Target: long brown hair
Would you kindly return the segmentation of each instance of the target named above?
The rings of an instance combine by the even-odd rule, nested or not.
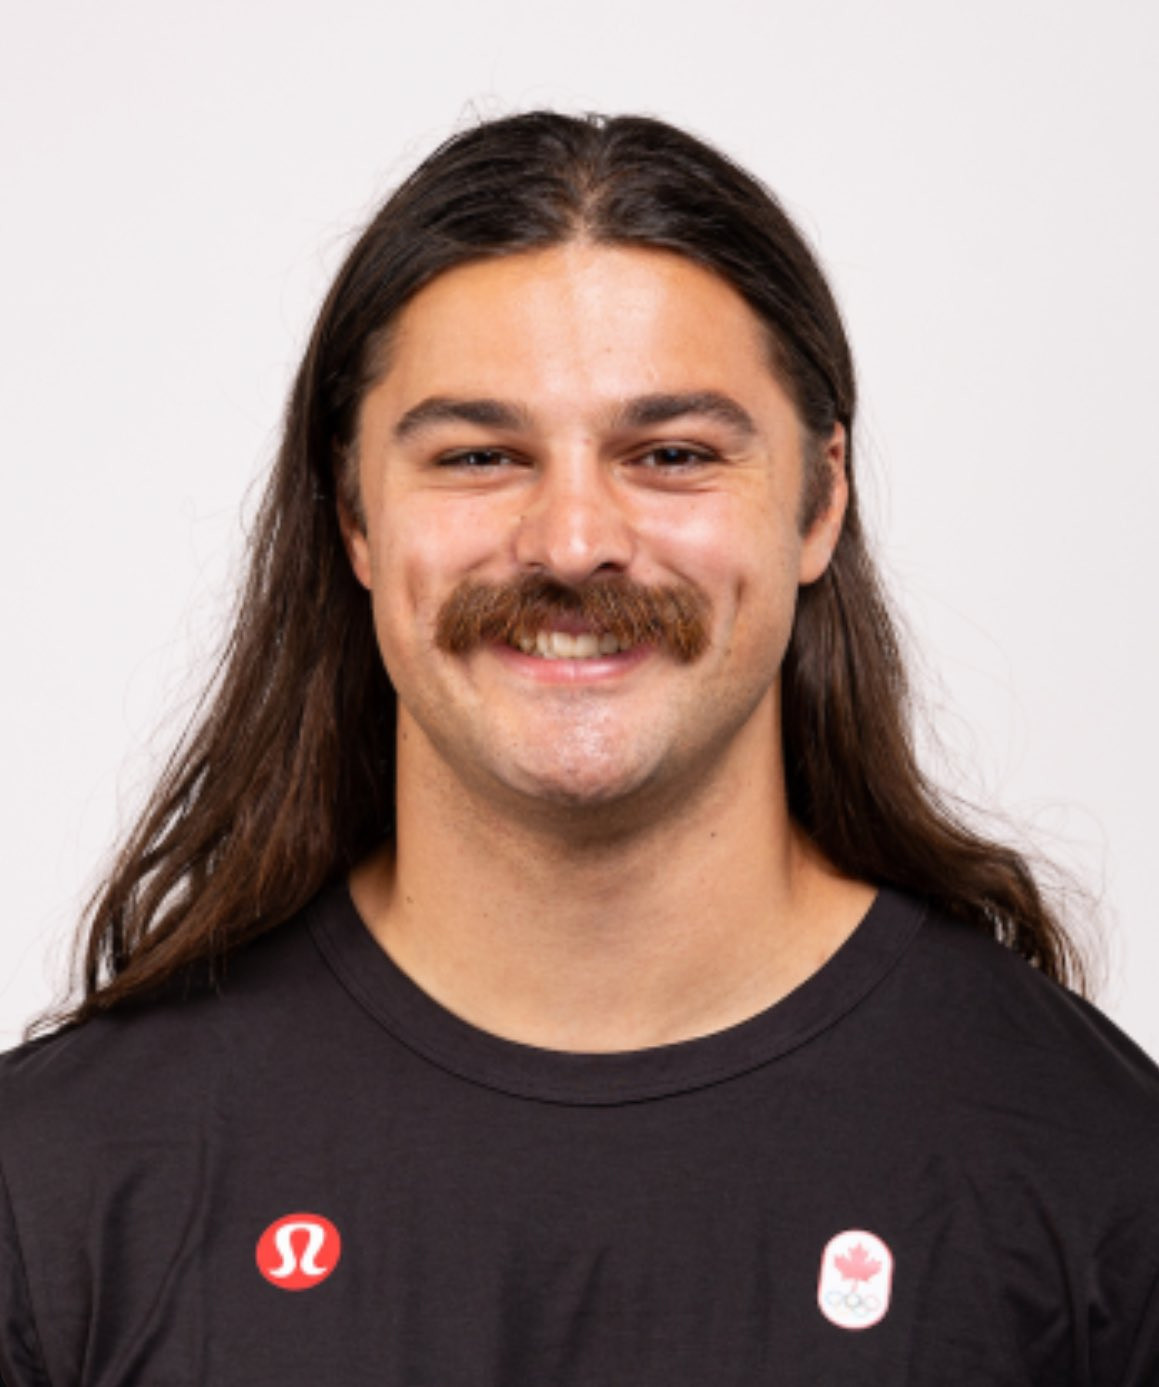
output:
[[[384,369],[391,326],[403,305],[434,276],[467,261],[584,240],[670,249],[718,273],[742,295],[767,326],[773,362],[815,443],[841,422],[852,441],[856,402],[853,363],[837,306],[813,255],[770,191],[722,154],[660,120],[535,112],[484,123],[443,143],[391,196],[353,247],[323,305],[291,393],[280,452],[251,539],[249,565],[226,646],[199,714],[172,756],[143,814],[90,904],[77,942],[83,952],[83,1000],[30,1026],[71,1025],[169,984],[194,965],[214,972],[232,948],[282,922],[393,832],[395,696],[377,651],[368,597],[352,575],[337,522],[337,493],[358,506],[348,462],[362,396]],[[922,774],[915,756],[906,674],[893,622],[865,541],[851,469],[851,494],[843,531],[825,576],[803,590],[783,672],[783,732],[790,813],[838,867],[851,876],[920,893],[1009,946],[1047,974],[1082,989],[1084,960],[1023,854],[972,831]],[[824,472],[814,466],[803,503],[802,525],[825,500]]]

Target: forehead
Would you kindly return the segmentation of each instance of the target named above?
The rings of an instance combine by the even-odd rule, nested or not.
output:
[[[619,398],[662,388],[737,390],[746,384],[766,386],[773,382],[769,331],[743,298],[724,279],[678,254],[649,248],[608,246],[580,242],[461,265],[435,278],[405,306],[391,329],[380,381],[401,404],[420,393],[517,394],[540,401]]]

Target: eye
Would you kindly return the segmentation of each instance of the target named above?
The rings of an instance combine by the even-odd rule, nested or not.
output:
[[[441,457],[437,461],[437,466],[447,468],[459,468],[472,471],[490,470],[506,462],[511,462],[510,455],[497,449],[464,449]]]
[[[683,445],[663,445],[651,449],[637,458],[638,464],[648,469],[670,471],[690,470],[694,468],[717,460],[717,454],[706,450]]]

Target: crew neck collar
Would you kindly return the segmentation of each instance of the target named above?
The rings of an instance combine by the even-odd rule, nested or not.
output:
[[[420,988],[378,942],[357,910],[345,880],[323,890],[309,913],[309,930],[328,964],[351,996],[403,1045],[458,1077],[525,1099],[580,1105],[614,1104],[659,1098],[714,1084],[773,1061],[813,1039],[857,1005],[885,977],[917,933],[926,909],[918,898],[882,887],[856,928],[822,966],[783,998],[745,1021],[702,1037],[631,1051],[582,1053],[541,1048],[494,1035],[460,1018]]]

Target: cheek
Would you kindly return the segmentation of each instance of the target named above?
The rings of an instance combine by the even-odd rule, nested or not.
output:
[[[696,498],[696,505],[673,508],[648,518],[648,549],[664,568],[676,572],[703,589],[712,601],[717,621],[729,626],[740,621],[760,621],[783,615],[795,599],[799,544],[795,528],[778,523],[775,510],[748,497],[732,495],[709,495]]]
[[[452,589],[467,576],[478,573],[486,563],[493,564],[502,541],[503,521],[472,497],[420,496],[384,500],[380,524],[371,526],[373,590],[380,639],[404,645],[417,640],[427,644],[439,608]]]

